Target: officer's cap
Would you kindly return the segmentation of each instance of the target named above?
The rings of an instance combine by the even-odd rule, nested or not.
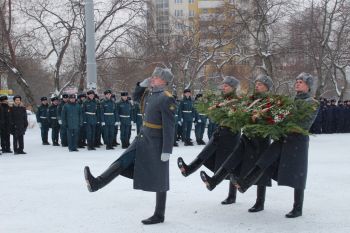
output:
[[[75,99],[76,97],[76,95],[74,94],[69,94],[69,99]]]
[[[21,101],[22,99],[23,98],[19,95],[15,95],[13,98],[13,102],[14,101],[19,98]]]
[[[62,95],[62,98],[68,98],[69,96],[69,95],[65,93],[65,94]]]
[[[43,101],[47,101],[47,97],[41,97],[40,100]]]
[[[296,79],[297,80],[301,80],[305,82],[309,88],[310,91],[313,85],[313,77],[312,75],[308,73],[303,72],[297,76]]]
[[[104,95],[111,94],[112,94],[112,91],[110,90],[106,90],[105,92],[104,90]]]
[[[128,92],[124,91],[122,93],[121,91],[121,96],[128,96]]]
[[[86,94],[82,93],[81,93],[79,94],[78,94],[77,98],[79,99],[84,97],[85,98],[86,98]]]
[[[94,94],[95,94],[94,90],[89,90],[88,92],[87,90],[87,95]]]
[[[268,89],[269,90],[270,90],[273,84],[272,80],[269,76],[262,74],[261,74],[257,76],[254,82],[255,83],[259,81],[260,82],[264,84]]]
[[[226,84],[232,87],[233,88],[237,88],[240,83],[240,81],[234,77],[232,76],[225,76],[223,82],[222,80],[222,84]]]
[[[6,95],[2,95],[1,97],[0,95],[0,101],[8,100],[8,97]]]
[[[170,83],[173,79],[173,75],[170,69],[163,68],[159,67],[156,67],[153,72],[152,75],[152,77],[159,77],[168,83]]]
[[[184,89],[183,93],[191,93],[191,89]]]
[[[59,99],[57,98],[59,97],[55,96],[51,98],[51,100],[52,102]]]

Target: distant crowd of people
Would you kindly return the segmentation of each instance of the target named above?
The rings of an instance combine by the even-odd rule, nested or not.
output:
[[[320,108],[314,123],[311,128],[309,132],[316,134],[322,134],[343,133],[350,133],[350,100],[342,101],[338,101],[338,102],[334,99],[330,99],[320,98]]]

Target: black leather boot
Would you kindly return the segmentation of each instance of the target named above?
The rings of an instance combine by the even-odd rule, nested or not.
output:
[[[223,205],[226,205],[235,203],[236,201],[237,189],[230,181],[229,184],[229,190],[228,197],[220,203]]]
[[[164,218],[166,202],[166,192],[157,192],[156,195],[156,205],[154,214],[150,217],[146,219],[142,220],[142,223],[146,225],[162,223],[164,222]]]
[[[264,206],[266,190],[266,186],[257,186],[257,197],[256,202],[253,207],[252,207],[247,211],[252,212],[258,212],[264,210]]]
[[[206,185],[207,189],[211,191],[223,180],[230,174],[224,169],[219,169],[215,174],[213,177],[209,177],[204,171],[201,171],[200,174],[202,180]]]
[[[243,193],[250,187],[256,183],[261,177],[264,173],[264,170],[257,166],[253,167],[244,178],[240,178],[237,180],[238,190],[242,193]]]
[[[301,216],[302,216],[302,212],[304,196],[304,190],[302,189],[294,189],[294,202],[292,211],[285,215],[288,218],[295,218]]]
[[[177,164],[179,168],[181,171],[182,175],[186,177],[193,173],[194,172],[202,165],[204,161],[198,157],[197,157],[188,165],[183,161],[182,157],[179,157],[177,161]]]
[[[108,167],[108,169],[99,176],[95,178],[91,173],[89,168],[87,165],[84,169],[84,174],[87,185],[87,187],[90,192],[94,192],[102,188],[109,183],[120,174],[123,170],[123,169],[119,161],[114,163]]]

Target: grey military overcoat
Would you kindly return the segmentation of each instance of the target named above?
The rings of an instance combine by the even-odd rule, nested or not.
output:
[[[161,159],[161,153],[172,153],[175,130],[175,116],[176,106],[175,99],[168,92],[161,90],[153,90],[148,93],[143,102],[144,116],[144,124],[139,134],[128,148],[123,154],[126,155],[118,160],[126,164],[130,164],[130,159],[134,159],[133,166],[130,166],[121,174],[127,177],[134,179],[134,188],[146,191],[157,192],[169,191],[169,161],[163,162]]]

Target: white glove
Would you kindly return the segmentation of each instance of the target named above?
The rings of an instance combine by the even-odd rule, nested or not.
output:
[[[201,123],[202,121],[200,119],[196,122]]]
[[[178,121],[178,125],[182,126],[182,122],[180,121]]]
[[[105,126],[105,122],[102,122],[101,125],[104,126]]]
[[[39,121],[38,124],[39,128],[43,127],[42,126],[42,125]]]
[[[62,120],[58,120],[59,125],[62,125]]]
[[[115,122],[115,126],[119,126],[119,122]]]
[[[162,153],[161,156],[161,161],[165,162],[169,161],[170,155],[170,153]]]

